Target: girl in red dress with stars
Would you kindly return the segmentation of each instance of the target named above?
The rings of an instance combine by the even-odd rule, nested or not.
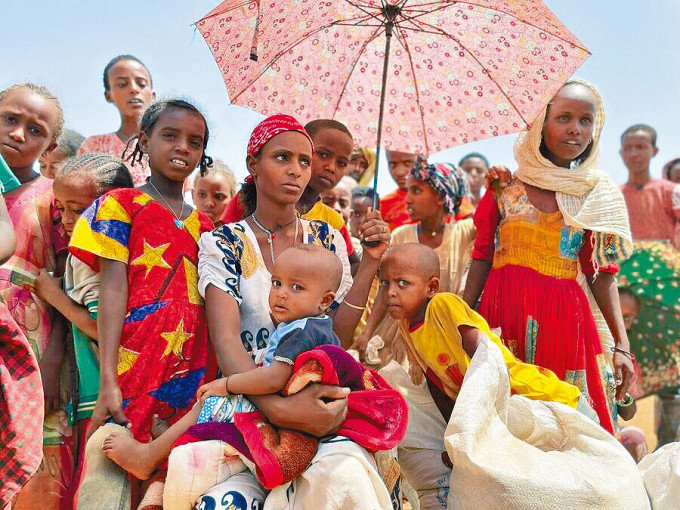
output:
[[[154,414],[173,424],[192,407],[197,389],[204,381],[208,341],[204,308],[197,287],[198,240],[201,234],[213,228],[211,219],[184,203],[182,191],[184,181],[198,165],[204,168],[213,163],[205,153],[209,135],[207,124],[201,113],[192,105],[182,100],[168,100],[151,104],[144,114],[133,160],[139,162],[147,154],[152,177],[141,188],[112,190],[98,199],[82,214],[73,232],[70,248],[72,253],[101,274],[100,308],[98,322],[101,373],[99,394],[92,418],[90,435],[107,420],[129,427],[136,440],[149,441]]]

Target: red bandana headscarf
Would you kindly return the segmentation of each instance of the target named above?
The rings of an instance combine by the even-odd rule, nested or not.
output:
[[[293,131],[303,134],[308,140],[312,147],[312,153],[314,150],[314,144],[310,136],[301,124],[292,116],[281,114],[268,117],[256,126],[252,133],[248,144],[247,151],[247,156],[253,156],[258,153],[263,146],[270,140],[282,132]]]

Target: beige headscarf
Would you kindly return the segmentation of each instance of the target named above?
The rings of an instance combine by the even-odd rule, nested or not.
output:
[[[362,174],[359,180],[359,185],[366,186],[372,186],[375,173],[376,159],[377,161],[375,148],[360,148],[354,150],[362,155],[366,160],[368,164],[367,168]]]
[[[528,131],[524,131],[519,135],[514,148],[515,155],[519,168],[515,175],[520,180],[531,185],[556,192],[557,203],[567,225],[574,227],[593,231],[594,243],[593,261],[596,268],[625,260],[632,251],[632,239],[626,205],[620,189],[614,184],[606,173],[598,169],[600,136],[605,117],[604,109],[601,97],[594,86],[582,80],[570,80],[568,84],[578,83],[590,89],[596,97],[597,102],[595,112],[592,146],[589,156],[577,166],[567,169],[556,166],[541,154],[542,133],[547,110],[547,106],[541,113]]]

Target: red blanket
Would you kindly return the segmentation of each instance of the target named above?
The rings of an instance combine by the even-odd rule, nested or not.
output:
[[[294,372],[283,393],[290,396],[314,382],[348,387],[352,390],[348,397],[347,416],[338,434],[347,437],[372,452],[390,449],[398,445],[406,433],[408,414],[406,402],[400,394],[391,388],[377,372],[364,367],[338,346],[325,345],[299,355],[295,361]],[[304,471],[315,455],[318,443],[317,439],[295,431],[275,428],[260,412],[236,413],[233,423],[208,423],[195,425],[179,440],[178,444],[202,440],[217,439],[227,442],[256,465],[256,473],[260,482],[265,488],[270,489],[294,479]]]

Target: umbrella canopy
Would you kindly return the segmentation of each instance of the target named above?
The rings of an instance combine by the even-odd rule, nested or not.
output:
[[[375,146],[378,139],[378,123],[383,84],[385,101],[382,146],[387,149],[426,155],[454,146],[489,137],[518,132],[530,124],[562,84],[573,74],[589,55],[581,42],[538,0],[479,0],[473,2],[419,0],[284,0],[270,1],[226,0],[197,23],[223,75],[232,102],[267,115],[286,112],[305,122],[318,118],[334,118],[348,125],[358,146]],[[394,35],[384,76],[386,35]]]
[[[663,389],[680,386],[680,254],[670,243],[659,241],[638,241],[630,258],[622,265],[619,280],[621,285],[629,288],[638,299],[640,306],[639,315],[628,333],[631,347],[637,358],[641,373],[641,378],[636,387],[637,398]]]

